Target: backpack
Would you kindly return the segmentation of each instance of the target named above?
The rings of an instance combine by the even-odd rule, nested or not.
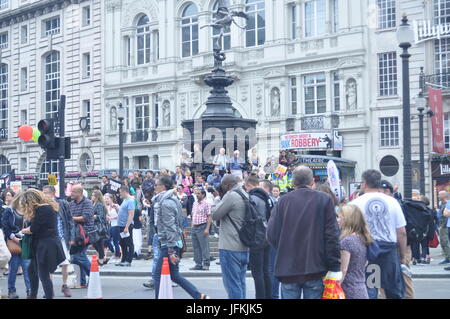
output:
[[[266,233],[267,223],[259,215],[257,211],[255,203],[251,199],[246,197],[241,191],[235,190],[241,197],[244,201],[246,206],[245,218],[244,219],[243,226],[239,229],[229,215],[227,215],[236,231],[237,231],[240,239],[243,244],[251,249],[259,249],[264,247],[266,242]]]
[[[410,200],[405,200],[400,203],[406,220],[406,228],[408,243],[409,244],[412,242],[420,242],[426,238],[429,240],[433,239],[434,233],[434,224],[433,213],[431,209],[427,207],[424,203],[420,201]]]

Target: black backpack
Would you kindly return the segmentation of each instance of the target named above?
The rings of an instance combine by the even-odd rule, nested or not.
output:
[[[266,231],[267,225],[263,218],[258,215],[255,203],[251,199],[246,197],[241,191],[235,190],[242,198],[244,200],[246,207],[246,211],[243,226],[239,229],[229,215],[227,215],[236,231],[238,232],[241,242],[246,246],[252,249],[259,249],[264,247],[266,242]]]
[[[433,213],[431,209],[427,207],[424,203],[420,201],[410,200],[405,200],[401,202],[402,210],[404,214],[407,223],[406,228],[408,243],[415,242],[420,242],[426,238],[430,240],[434,237],[434,224]]]

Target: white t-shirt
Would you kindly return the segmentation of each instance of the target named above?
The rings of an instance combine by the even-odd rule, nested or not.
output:
[[[397,236],[396,229],[406,226],[406,221],[400,205],[396,199],[381,193],[367,193],[350,202],[360,208],[364,216],[371,234],[374,240],[389,242],[397,242]]]
[[[108,216],[112,218],[116,218],[111,220],[111,227],[113,227],[117,226],[118,222],[118,218],[117,220],[118,215],[117,210],[113,208],[108,211]]]

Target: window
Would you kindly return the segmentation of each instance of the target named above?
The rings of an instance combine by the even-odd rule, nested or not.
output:
[[[89,172],[93,170],[93,165],[91,157],[88,154],[84,153],[80,158],[80,168],[82,172]]]
[[[84,53],[83,56],[82,60],[83,62],[82,73],[83,71],[82,76],[84,78],[89,78],[91,75],[91,64],[90,53]]]
[[[291,111],[292,115],[296,115],[297,113],[297,104],[298,106],[297,99],[297,81],[296,77],[292,77],[291,79],[290,77],[290,88],[291,96],[290,94],[291,100]]]
[[[250,47],[258,45],[263,45],[265,42],[265,5],[264,0],[246,0],[246,4],[245,11],[248,16],[246,27],[246,47]]]
[[[384,29],[395,28],[396,26],[396,5],[395,0],[378,0],[378,28],[380,29]]]
[[[331,0],[331,10],[332,14],[331,18],[332,28],[332,33],[337,33],[339,29],[339,0]]]
[[[0,155],[0,175],[11,172],[11,166],[8,160],[4,155]]]
[[[8,33],[6,32],[0,34],[0,49],[4,49],[8,48]]]
[[[380,118],[380,147],[394,147],[399,146],[399,132],[398,117],[390,117],[388,118]]]
[[[50,161],[44,161],[41,166],[40,176],[40,184],[43,185],[47,185],[48,183],[48,174],[58,174],[58,160],[52,160]]]
[[[326,89],[325,76],[324,72],[319,74],[308,75],[304,77],[305,106],[305,114],[318,114],[326,112]]]
[[[21,68],[21,76],[20,83],[21,83],[20,87],[22,92],[27,91],[28,89],[28,74],[27,69],[28,68],[25,67]]]
[[[141,169],[149,169],[149,157],[147,156],[138,156],[138,168]]]
[[[379,85],[379,96],[391,96],[397,94],[397,67],[396,52],[390,52],[378,54],[378,63]]]
[[[53,35],[55,34],[59,34],[60,32],[60,20],[59,16],[45,21],[45,36]]]
[[[20,113],[20,118],[21,122],[19,123],[26,124],[28,123],[27,110],[21,110]]]
[[[332,73],[333,93],[333,99],[334,111],[340,111],[340,84],[338,72],[334,72]]]
[[[159,110],[158,95],[155,95],[154,113],[154,127],[157,128],[159,127]]]
[[[450,112],[446,112],[448,113],[444,113],[444,142],[445,148],[447,152],[450,152]]]
[[[5,9],[9,7],[9,0],[0,0],[0,10]]]
[[[150,114],[149,97],[147,94],[146,96],[136,97],[135,100],[135,107],[136,115],[135,113],[136,123],[136,130],[142,130],[149,129],[150,125]]]
[[[45,102],[46,118],[56,118],[58,114],[58,105],[60,97],[60,53],[57,51],[53,51],[45,57],[45,63],[46,67],[45,72]]]
[[[28,27],[27,25],[23,25],[22,27],[21,25],[21,44],[26,44],[28,41]]]
[[[91,105],[90,100],[83,100],[82,103],[82,116],[87,118],[88,124],[90,128],[91,116]]]
[[[435,45],[434,48],[435,56],[434,60],[435,64],[435,73],[439,75],[437,79],[440,82],[437,84],[447,87],[450,85],[450,78],[447,73],[450,73],[450,38],[442,38],[434,40]]]
[[[441,24],[445,24],[450,23],[450,1],[444,0],[434,0],[434,24],[436,25]]]
[[[86,6],[82,8],[82,26],[85,27],[90,25],[91,23],[91,8],[90,6]]]
[[[228,27],[224,29],[224,32],[223,37],[221,43],[219,43],[219,47],[223,50],[230,50],[231,46],[231,29]],[[220,29],[218,28],[213,28],[212,33],[213,31],[213,38],[212,36],[213,42],[213,49],[215,46],[217,41],[218,41],[220,33]],[[213,12],[214,10],[213,16],[213,20],[216,19],[217,15],[216,13],[218,9],[219,5],[219,1],[216,1],[213,7]],[[226,3],[223,5],[227,6],[230,4]],[[225,1],[228,2],[230,1]]]
[[[290,33],[291,31],[291,39],[295,40],[296,38],[297,40],[297,26],[298,24],[297,19],[298,21],[297,14],[297,5],[292,5],[289,7],[290,13],[290,18],[291,22],[290,24],[291,28]]]
[[[187,57],[199,54],[198,53],[198,24],[197,9],[194,4],[189,4],[184,10],[182,15],[181,26],[181,39],[182,53],[182,57]]]
[[[0,64],[0,139],[7,139],[8,135],[8,86],[9,82],[8,81],[8,64]]]
[[[137,31],[137,65],[145,64],[150,62],[151,50],[151,33],[149,23],[150,23],[149,18],[145,15],[140,18],[137,25],[138,26]]]
[[[319,36],[326,33],[326,0],[309,0],[305,2],[304,19],[305,26],[304,27],[305,33],[305,37],[312,37]]]
[[[127,65],[130,66],[131,66],[131,38],[129,37],[126,38],[127,52]]]
[[[20,161],[20,171],[25,172],[27,171],[27,158],[21,158]]]

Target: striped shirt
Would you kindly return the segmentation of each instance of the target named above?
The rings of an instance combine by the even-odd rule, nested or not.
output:
[[[70,206],[69,206],[72,217],[83,217],[85,221],[86,222],[82,223],[85,229],[85,232],[88,233],[95,231],[94,218],[94,213],[92,201],[88,199],[84,196],[81,201],[78,203],[74,200],[70,203]]]

